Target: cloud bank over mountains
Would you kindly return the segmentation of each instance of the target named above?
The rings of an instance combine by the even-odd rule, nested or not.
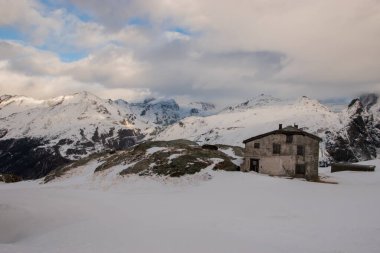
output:
[[[380,92],[380,45],[380,0],[355,0],[305,1],[283,0],[275,1],[253,0],[226,1],[204,0],[128,0],[91,1],[79,0],[17,0],[2,0],[0,6],[0,93],[22,94],[38,97],[46,97],[83,90],[87,90],[103,97],[120,98],[134,100],[149,96],[189,97],[200,100],[225,101],[235,102],[259,93],[267,93],[282,97],[292,97],[307,95],[319,98],[329,98],[358,95],[362,92]]]

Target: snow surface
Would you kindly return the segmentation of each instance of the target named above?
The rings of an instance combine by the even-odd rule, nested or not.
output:
[[[150,155],[155,153],[159,151],[169,150],[167,149],[169,148],[163,147],[152,147],[146,150],[146,154]]]
[[[329,168],[321,169],[323,177],[330,181],[335,181],[340,184],[311,183],[298,179],[279,178],[253,173],[211,171],[211,167],[197,174],[180,178],[125,177],[117,176],[114,172],[123,170],[122,166],[97,174],[92,174],[97,162],[88,164],[69,177],[47,184],[41,184],[37,181],[28,181],[12,184],[0,183],[0,253],[45,252],[201,252],[350,252],[380,252],[380,205],[378,198],[380,191],[380,160],[372,160],[362,164],[376,164],[376,172],[341,172],[332,174],[328,172]],[[103,188],[105,182],[110,184]]]
[[[230,147],[226,149],[222,148],[219,148],[219,152],[220,151],[224,153],[228,156],[232,158],[232,161],[235,165],[240,166],[243,162],[243,158],[239,156],[237,156],[231,147]]]

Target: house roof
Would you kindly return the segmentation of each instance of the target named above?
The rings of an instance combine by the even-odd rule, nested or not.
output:
[[[259,135],[252,137],[243,141],[244,144],[270,135],[280,134],[291,135],[300,135],[307,136],[316,140],[321,141],[323,140],[319,137],[310,133],[304,131],[296,127],[291,126],[287,126],[287,127],[269,132]]]

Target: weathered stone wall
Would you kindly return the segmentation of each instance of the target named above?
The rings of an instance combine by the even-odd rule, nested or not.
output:
[[[318,162],[319,142],[312,138],[301,135],[293,135],[293,139],[292,143],[286,143],[286,134],[276,134],[263,137],[263,138],[246,143],[244,158],[244,162],[241,167],[242,171],[250,171],[250,159],[259,159],[259,172],[271,175],[280,176],[295,176],[295,170],[296,164],[305,164],[306,173],[305,178],[312,179],[318,176]],[[273,143],[281,144],[281,150],[280,154],[273,154]],[[297,145],[304,145],[304,155],[297,155]],[[254,143],[260,143],[260,148],[254,148]]]

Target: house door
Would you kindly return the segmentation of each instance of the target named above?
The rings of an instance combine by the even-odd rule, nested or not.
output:
[[[259,172],[259,159],[251,159],[250,162],[250,170],[252,171]]]

